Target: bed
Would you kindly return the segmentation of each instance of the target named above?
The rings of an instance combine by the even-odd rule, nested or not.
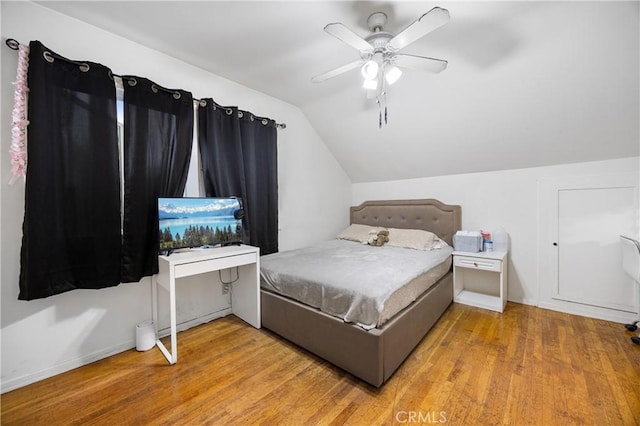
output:
[[[388,380],[452,302],[453,290],[452,273],[449,266],[444,275],[421,294],[408,306],[402,309],[380,325],[364,327],[323,312],[317,308],[276,292],[266,278],[268,271],[261,271],[261,298],[262,326],[339,367],[370,384],[379,387]],[[460,229],[461,217],[460,206],[444,204],[434,199],[419,200],[368,201],[350,209],[350,223],[386,228],[419,229],[432,232],[451,246],[454,233]]]

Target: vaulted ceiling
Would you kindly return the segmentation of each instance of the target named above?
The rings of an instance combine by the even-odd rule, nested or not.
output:
[[[640,10],[638,2],[529,2],[525,1],[471,2],[257,1],[169,1],[147,2],[48,1],[39,3],[295,105],[301,109],[353,182],[377,181],[518,168],[636,156],[639,152]],[[436,5],[450,10],[450,22],[407,47],[401,52],[449,60],[448,68],[438,75],[409,70],[388,91],[388,126],[378,128],[379,109],[361,87],[362,77],[357,69],[319,84],[311,83],[311,77],[359,58],[357,51],[322,31],[326,23],[341,22],[363,37],[370,33],[365,22],[370,14],[380,10],[389,16],[385,30],[396,34]]]

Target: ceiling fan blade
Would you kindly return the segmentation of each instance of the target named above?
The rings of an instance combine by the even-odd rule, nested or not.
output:
[[[319,75],[312,78],[311,81],[315,83],[319,83],[334,77],[351,70],[358,67],[362,65],[364,61],[362,60],[359,60],[352,62],[342,66]]]
[[[438,73],[446,69],[448,62],[444,60],[437,59],[413,55],[403,54],[396,54],[394,64],[401,67],[423,71]]]
[[[448,22],[450,18],[448,10],[436,7],[426,13],[390,40],[387,46],[394,50],[398,50],[401,49]]]
[[[361,51],[369,51],[374,48],[365,40],[359,36],[350,29],[344,25],[340,23],[331,23],[324,27],[325,32],[337,38],[347,44]]]

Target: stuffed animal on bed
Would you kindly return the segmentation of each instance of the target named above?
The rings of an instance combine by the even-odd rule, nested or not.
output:
[[[381,246],[385,244],[385,243],[389,241],[389,231],[385,229],[386,230],[370,230],[368,239],[367,244],[374,246]]]
[[[383,241],[379,244],[382,245],[390,240],[389,239],[389,232],[387,229],[383,229],[378,232],[378,241]]]

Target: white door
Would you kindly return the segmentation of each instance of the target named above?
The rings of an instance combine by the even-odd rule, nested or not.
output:
[[[637,317],[636,293],[639,287],[622,271],[620,235],[637,236],[637,176],[631,173],[573,178],[554,178],[539,182],[540,207],[539,270],[540,306],[560,311],[623,322]]]

